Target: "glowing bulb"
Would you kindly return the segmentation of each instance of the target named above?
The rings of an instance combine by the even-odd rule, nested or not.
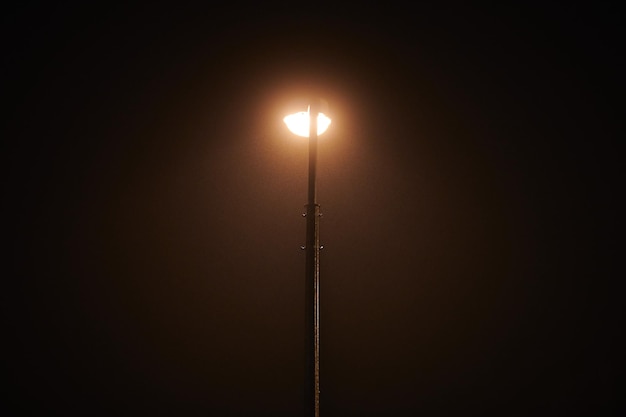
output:
[[[309,111],[304,112],[299,112],[287,116],[283,119],[290,131],[295,134],[302,137],[309,137],[309,126],[310,120]],[[317,134],[320,135],[324,133],[331,123],[331,119],[322,113],[319,113],[317,119]]]

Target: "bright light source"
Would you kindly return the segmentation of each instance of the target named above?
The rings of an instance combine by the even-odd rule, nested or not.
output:
[[[299,112],[287,116],[283,119],[290,131],[295,134],[302,137],[309,137],[309,126],[310,120],[309,111],[304,112]],[[319,112],[317,122],[317,132],[319,136],[327,130],[332,120],[322,113]]]

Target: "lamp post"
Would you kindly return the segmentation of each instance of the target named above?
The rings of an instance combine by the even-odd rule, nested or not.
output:
[[[297,135],[309,138],[308,196],[306,207],[306,239],[305,248],[306,252],[305,299],[305,334],[306,356],[305,391],[305,417],[319,417],[320,373],[319,359],[320,347],[320,285],[319,254],[320,250],[319,239],[319,228],[320,208],[316,196],[316,179],[318,135],[323,134],[330,124],[330,119],[320,112],[321,100],[313,100],[310,104],[307,112],[296,113],[283,118],[288,128]]]

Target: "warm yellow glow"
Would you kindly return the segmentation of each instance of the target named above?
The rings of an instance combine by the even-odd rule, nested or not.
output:
[[[302,137],[309,137],[309,126],[310,120],[309,111],[304,112],[299,112],[287,116],[283,119],[290,131],[295,134]],[[317,132],[319,136],[324,133],[330,125],[331,121],[327,116],[319,112],[317,122]]]

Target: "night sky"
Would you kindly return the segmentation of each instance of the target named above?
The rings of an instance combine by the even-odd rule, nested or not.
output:
[[[447,4],[401,8],[335,5],[223,6],[150,3],[144,6],[25,2],[2,10],[2,134],[4,270],[2,280],[2,354],[4,385],[0,405],[2,416],[302,416],[304,376],[304,256],[307,141],[291,134],[282,121],[293,101],[317,95],[327,99],[332,125],[319,141],[318,200],[321,206],[321,416],[616,416],[624,413],[623,345],[617,344],[624,331],[618,265],[617,198],[623,191],[618,129],[624,118],[624,19],[615,2],[590,5],[463,7]]]

